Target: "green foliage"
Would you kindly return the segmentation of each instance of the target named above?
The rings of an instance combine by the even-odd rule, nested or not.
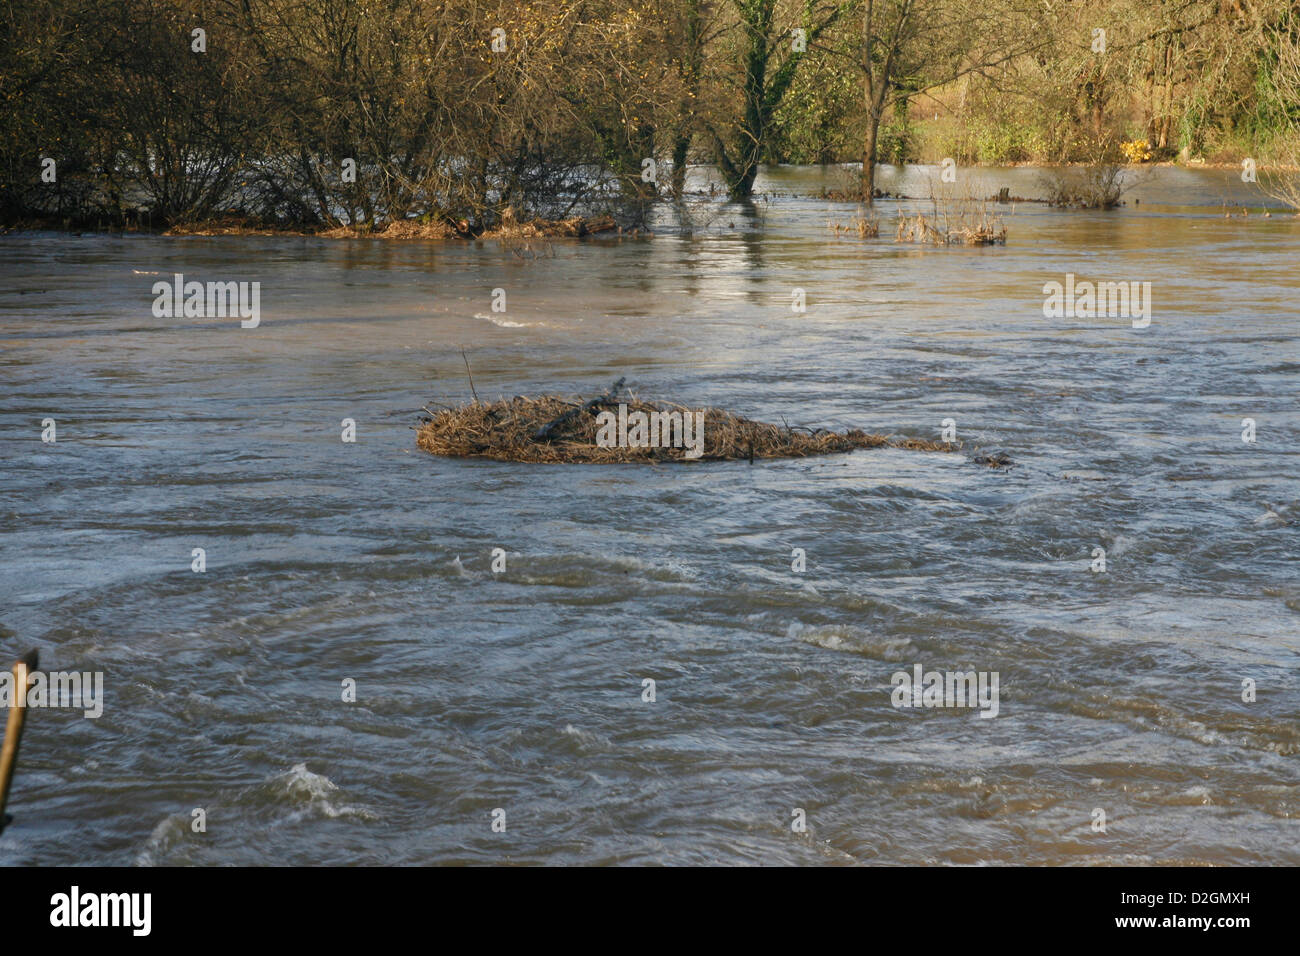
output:
[[[891,122],[882,123],[878,132],[877,147],[877,157],[879,162],[901,165],[913,158],[914,130],[904,117]]]
[[[774,132],[770,155],[779,161],[802,164],[834,163],[860,157],[860,123],[857,116],[861,94],[854,77],[826,58],[815,59],[795,77],[781,105],[774,115]]]

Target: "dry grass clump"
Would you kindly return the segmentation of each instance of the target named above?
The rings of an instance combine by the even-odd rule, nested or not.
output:
[[[875,238],[879,236],[879,219],[873,216],[869,218],[861,211],[849,220],[848,226],[837,221],[827,220],[828,231],[833,231],[838,238],[842,231],[845,236],[851,236],[856,233],[859,238]]]
[[[981,245],[1004,244],[1007,237],[1007,229],[1003,217],[994,207],[1000,200],[979,198],[974,193],[977,184],[967,179],[961,187],[932,180],[928,215],[922,212],[912,213],[906,208],[900,209],[895,241],[900,242],[913,242],[943,245]]]
[[[417,446],[433,454],[454,457],[482,457],[501,461],[551,463],[638,463],[743,460],[807,457],[882,446],[929,451],[957,451],[959,445],[915,439],[898,439],[853,429],[842,433],[752,421],[716,408],[694,409],[672,403],[643,401],[633,396],[616,398],[617,388],[602,397],[583,403],[552,395],[533,398],[518,396],[487,403],[478,402],[432,412],[417,430]],[[686,447],[598,447],[597,442],[597,415],[606,409],[617,414],[619,402],[626,404],[628,413],[676,412],[683,415],[703,412],[703,453],[697,458],[687,458]]]
[[[580,237],[618,229],[618,223],[610,216],[592,218],[576,217],[560,220],[536,220],[521,222],[517,220],[513,209],[507,208],[503,214],[499,226],[484,237],[498,239],[503,247],[519,258],[554,258],[554,249],[548,240],[552,238]],[[539,246],[534,245],[534,241],[541,241]],[[638,231],[634,230],[632,235],[637,237]]]
[[[446,220],[429,220],[423,221],[408,219],[397,219],[389,222],[382,228],[372,234],[374,238],[393,239],[447,239],[457,237],[458,231]],[[336,229],[324,234],[335,238]]]
[[[1004,244],[1007,236],[1007,228],[999,216],[982,211],[977,214],[952,217],[941,215],[933,220],[918,212],[913,218],[905,212],[900,214],[895,240],[899,242],[914,242],[944,245],[981,245]]]
[[[514,239],[579,237],[618,229],[618,224],[612,216],[589,218],[578,216],[560,220],[550,220],[538,219],[519,223],[513,208],[506,208],[502,214],[499,226],[488,235],[495,238]]]
[[[248,217],[233,215],[217,216],[195,222],[174,224],[161,233],[170,237],[263,236],[309,236],[311,232],[303,229],[283,228],[262,223]]]
[[[538,219],[520,222],[512,209],[506,208],[495,227],[485,229],[476,227],[467,220],[444,218],[397,219],[382,223],[367,223],[329,227],[309,233],[297,232],[292,234],[312,234],[322,238],[340,239],[428,240],[471,239],[500,239],[504,242],[543,238],[580,237],[618,229],[618,222],[611,215],[591,218],[577,216],[559,220]],[[240,231],[247,235],[253,229],[236,225],[226,232],[195,232],[192,226],[185,234],[229,234]],[[209,225],[204,227],[210,230],[217,227]]]

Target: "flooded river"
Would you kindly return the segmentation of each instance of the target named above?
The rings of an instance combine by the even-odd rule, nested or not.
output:
[[[897,201],[880,202],[881,239],[834,232],[855,210],[811,197],[838,174],[807,168],[768,170],[756,207],[696,204],[689,229],[666,207],[649,237],[625,235],[515,249],[484,243],[18,234],[0,237],[0,652],[39,648],[43,670],[103,672],[103,714],[31,709],[0,864],[853,863],[1300,863],[1300,220],[1272,215],[1233,171],[1156,170],[1109,213],[1005,205],[1006,246],[946,249],[893,242]],[[621,376],[642,396],[724,408],[761,420],[938,439],[950,418],[963,454],[880,449],[814,459],[663,466],[548,466],[434,458],[414,447],[420,405],[470,400],[463,348],[480,398],[560,392],[592,397]],[[260,281],[260,320],[155,317],[152,284],[178,273],[199,281]],[[895,707],[893,674],[914,669],[998,674],[999,710]],[[1150,325],[1119,317],[1046,317],[1044,284],[1076,280],[1150,283]],[[1033,169],[979,174],[1023,197],[1041,193]],[[880,186],[920,194],[929,171],[884,170]],[[1015,464],[991,470],[969,456],[995,449]]]

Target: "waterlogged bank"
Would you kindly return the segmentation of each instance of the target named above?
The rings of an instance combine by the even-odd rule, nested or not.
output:
[[[552,238],[577,238],[609,232],[621,233],[622,229],[612,216],[575,216],[560,220],[536,219],[519,222],[508,209],[499,223],[490,227],[475,226],[465,220],[419,218],[353,225],[313,227],[275,224],[238,217],[219,218],[155,229],[151,228],[139,217],[132,226],[105,229],[104,221],[61,219],[43,219],[20,223],[0,232],[66,231],[76,233],[105,231],[122,235],[159,235],[173,237],[257,236],[337,239],[430,240],[492,240],[511,241]]]
[[[653,238],[557,244],[545,258],[525,258],[495,243],[339,243],[310,238],[0,236],[0,643],[8,653],[35,644],[47,670],[104,674],[101,718],[53,707],[29,714],[0,862],[145,864],[538,862],[1129,863],[1294,864],[1299,712],[1296,557],[1300,550],[1297,223],[1221,216],[1234,177],[1169,170],[1134,189],[1141,203],[1102,213],[1016,206],[1005,247],[937,248],[831,234],[818,169],[777,169],[759,181],[770,202],[699,210],[688,232],[665,218]],[[941,438],[949,418],[958,440],[1009,452],[1012,469],[972,468],[963,457],[880,448],[824,458],[663,468],[555,467],[425,455],[414,444],[420,403],[471,401],[461,346],[483,400],[522,394],[595,394],[623,375],[639,390],[772,422]],[[174,276],[261,283],[260,320],[153,316],[152,284]],[[1045,283],[1150,281],[1151,325],[1135,330],[1129,317],[1047,317]],[[935,672],[998,676],[997,707],[895,707],[893,676]]]

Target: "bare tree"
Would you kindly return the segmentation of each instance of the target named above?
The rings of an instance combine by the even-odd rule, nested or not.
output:
[[[1281,165],[1288,168],[1266,172],[1262,185],[1266,193],[1300,215],[1300,35],[1300,15],[1289,14],[1275,26],[1267,30],[1266,34],[1276,52],[1276,60],[1272,74],[1275,96],[1283,106],[1285,129],[1277,139],[1280,144]]]
[[[862,202],[873,201],[880,124],[889,110],[915,96],[974,73],[996,82],[996,73],[1024,55],[1049,43],[1033,25],[1030,0],[859,0],[861,46],[853,64],[861,72],[866,126],[863,143],[860,188]]]

